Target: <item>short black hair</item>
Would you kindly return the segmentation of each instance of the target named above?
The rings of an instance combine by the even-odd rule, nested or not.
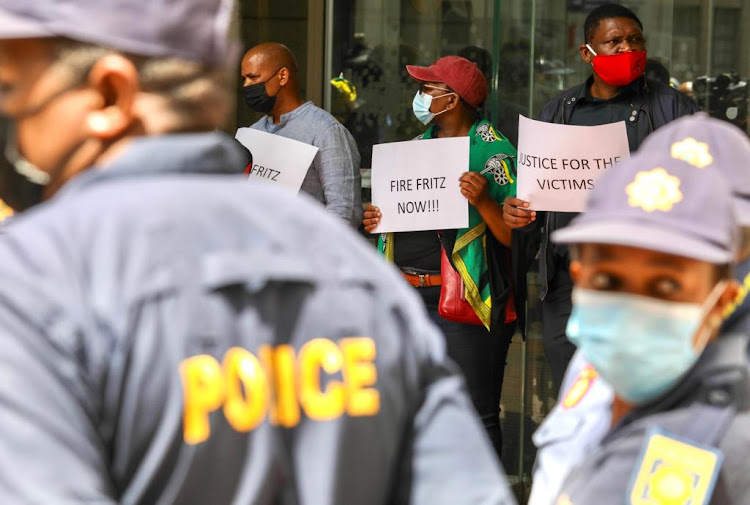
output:
[[[611,3],[607,3],[596,8],[589,13],[584,23],[584,42],[589,43],[602,20],[614,18],[629,18],[636,22],[640,29],[643,30],[643,26],[640,20],[633,11],[619,4]]]

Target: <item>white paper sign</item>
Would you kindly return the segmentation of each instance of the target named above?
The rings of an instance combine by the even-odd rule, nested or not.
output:
[[[250,128],[238,128],[236,135],[236,139],[251,151],[253,161],[248,175],[250,179],[260,179],[286,187],[295,191],[299,190],[317,152],[317,147],[291,139]]]
[[[625,121],[597,126],[580,126],[555,124],[537,121],[520,116],[519,123],[517,197],[529,201],[531,209],[545,211],[580,212],[584,210],[586,198],[595,185],[597,178],[619,162],[630,157]]]
[[[460,192],[459,179],[463,173],[469,170],[469,137],[452,138],[397,142],[373,146],[372,167],[372,204],[380,208],[382,216],[381,223],[372,233],[464,228],[468,226],[468,201]]]

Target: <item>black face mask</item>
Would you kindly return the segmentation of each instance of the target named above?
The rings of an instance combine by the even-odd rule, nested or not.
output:
[[[40,104],[23,111],[11,118],[0,116],[0,198],[16,212],[22,212],[42,202],[43,188],[50,182],[50,175],[35,166],[27,160],[18,152],[15,123],[20,120],[36,115],[54,101],[78,86],[81,82],[73,82],[50,96]]]
[[[26,175],[22,175],[15,166],[23,161],[13,163],[8,159],[7,152],[15,152],[15,136],[12,132],[11,121],[3,118],[0,123],[0,198],[16,212],[21,212],[41,202],[44,185],[34,181]]]
[[[243,92],[246,103],[250,109],[258,113],[269,114],[276,102],[276,96],[269,96],[266,89],[266,83],[276,76],[281,69],[280,67],[267,81],[257,83],[243,87]]]

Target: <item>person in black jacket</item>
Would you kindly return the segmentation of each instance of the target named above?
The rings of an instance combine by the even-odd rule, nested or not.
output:
[[[589,126],[625,121],[630,149],[632,153],[651,132],[678,117],[696,112],[698,107],[692,100],[669,86],[645,77],[646,47],[641,22],[632,11],[618,4],[606,4],[593,10],[584,22],[584,42],[579,48],[582,60],[592,65],[593,73],[586,81],[563,92],[546,104],[540,115],[540,120],[553,123]],[[529,208],[529,202],[510,197],[504,201],[504,220],[513,231],[513,267],[517,296],[524,297],[526,289],[525,273],[540,247],[539,263],[541,280],[540,297],[542,304],[543,342],[547,359],[550,364],[556,388],[560,385],[567,365],[575,350],[565,335],[565,329],[571,309],[571,294],[572,284],[568,273],[569,259],[567,246],[549,243],[550,233],[567,225],[577,214],[558,212],[536,212]]]

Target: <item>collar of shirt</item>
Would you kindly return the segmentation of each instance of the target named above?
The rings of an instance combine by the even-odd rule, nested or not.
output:
[[[642,90],[644,77],[640,77],[622,88],[620,92],[614,97],[609,100],[606,100],[594,97],[590,93],[590,88],[594,81],[594,78],[592,74],[581,88],[576,96],[576,100],[580,103],[604,103],[610,101],[614,101],[627,100],[636,95]]]
[[[172,134],[135,138],[122,155],[105,165],[93,166],[78,175],[62,188],[61,194],[71,193],[90,184],[105,180],[124,177],[169,174],[241,174],[246,164],[245,156],[236,140],[222,133],[190,133],[186,134]]]
[[[307,101],[295,109],[287,113],[280,116],[280,120],[278,124],[274,124],[272,115],[266,115],[261,119],[260,124],[262,130],[270,133],[274,133],[285,126],[286,124],[305,112],[310,107],[314,105],[311,101]]]

